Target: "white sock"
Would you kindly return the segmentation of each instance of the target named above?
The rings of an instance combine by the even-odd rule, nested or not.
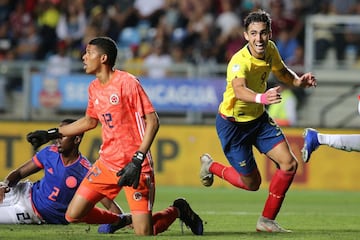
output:
[[[320,144],[327,145],[334,148],[346,151],[355,151],[360,152],[360,134],[323,134],[319,133],[318,136],[318,140]]]

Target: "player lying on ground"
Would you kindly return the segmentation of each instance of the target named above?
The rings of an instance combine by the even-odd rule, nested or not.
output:
[[[46,147],[36,153],[33,157],[18,168],[10,172],[1,184],[0,189],[0,224],[39,224],[43,223],[56,224],[68,224],[65,218],[65,213],[72,198],[80,183],[87,173],[91,164],[79,151],[79,146],[82,140],[83,133],[72,137],[64,137],[56,139],[54,144]],[[105,207],[113,212],[113,214],[118,220],[122,210],[115,202],[105,198],[101,201]],[[20,181],[27,177],[40,171],[44,169],[44,176],[39,180],[35,182],[25,181]],[[87,223],[115,223],[112,220],[97,221],[93,219]],[[76,121],[71,119],[65,119],[60,123],[60,127]]]
[[[360,152],[360,134],[326,134],[318,132],[316,129],[306,128],[303,135],[304,137],[304,145],[302,149],[302,157],[304,162],[308,162],[313,151],[314,151],[321,145],[326,145],[333,148],[346,151],[355,151]],[[358,111],[360,115],[360,94],[358,97],[359,101],[358,106]]]

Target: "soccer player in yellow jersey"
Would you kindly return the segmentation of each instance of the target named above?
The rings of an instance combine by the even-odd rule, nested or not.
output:
[[[270,71],[281,81],[289,85],[306,88],[316,86],[316,78],[310,73],[306,73],[300,77],[284,64],[274,43],[271,39],[271,19],[268,13],[258,10],[249,14],[244,21],[245,30],[244,35],[248,43],[240,50],[234,54],[227,67],[227,84],[216,120],[216,129],[225,155],[231,166],[226,166],[213,160],[209,154],[203,154],[200,158],[201,165],[200,174],[201,182],[206,186],[212,186],[214,174],[236,187],[251,191],[257,191],[261,183],[261,177],[252,151],[253,145],[273,161],[277,168],[269,187],[269,194],[262,213],[258,220],[256,227],[256,231],[275,232],[290,232],[278,224],[275,219],[280,209],[286,193],[293,180],[298,164],[297,160],[291,151],[288,143],[279,126],[274,123],[265,110],[265,105],[281,103],[281,95],[278,86],[267,90],[267,81]]]

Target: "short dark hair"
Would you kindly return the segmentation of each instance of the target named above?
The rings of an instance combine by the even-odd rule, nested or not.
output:
[[[97,46],[100,50],[104,52],[108,57],[106,64],[110,66],[110,67],[114,67],[116,61],[117,55],[117,46],[114,40],[108,37],[98,37],[91,40],[90,40],[89,44]]]
[[[266,23],[266,26],[269,31],[271,31],[271,18],[269,14],[263,10],[259,9],[260,10],[249,13],[247,17],[244,19],[244,23],[245,31],[247,31],[250,24],[254,22],[262,22]]]

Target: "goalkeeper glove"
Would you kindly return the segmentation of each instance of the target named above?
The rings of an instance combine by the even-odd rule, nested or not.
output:
[[[118,184],[120,186],[133,186],[134,189],[137,189],[139,183],[142,164],[145,158],[145,154],[139,151],[137,151],[134,155],[131,162],[127,164],[124,168],[117,172],[117,176],[120,177]]]
[[[62,136],[60,132],[59,134],[58,128],[53,128],[46,131],[44,130],[38,130],[27,134],[27,141],[31,143],[35,151],[42,145],[52,140],[63,137]]]

